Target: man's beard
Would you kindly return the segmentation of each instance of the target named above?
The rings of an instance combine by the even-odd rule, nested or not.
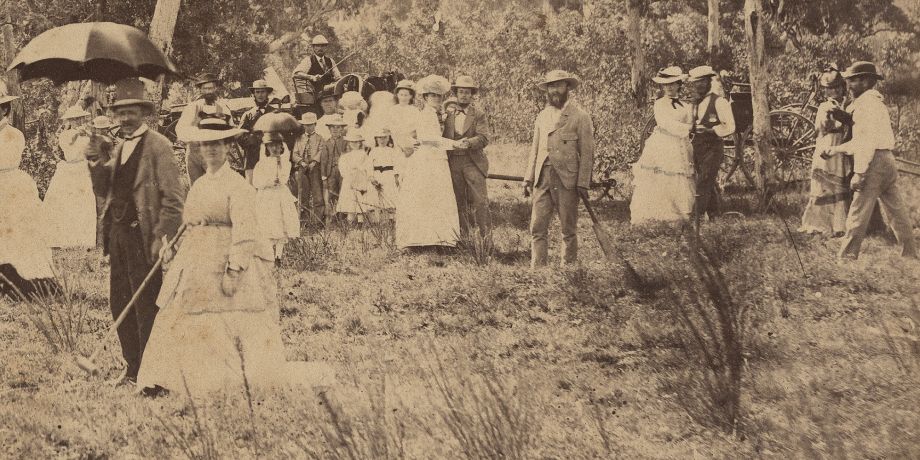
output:
[[[204,101],[208,104],[213,104],[216,100],[218,95],[214,94],[205,94],[207,95],[203,95],[203,97]]]
[[[549,94],[549,103],[555,107],[562,108],[567,101],[568,97],[568,93],[566,92],[564,93],[553,93]]]

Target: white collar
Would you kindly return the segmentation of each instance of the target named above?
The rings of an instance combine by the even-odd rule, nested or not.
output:
[[[148,128],[146,124],[142,123],[140,127],[135,131],[133,133],[126,137],[126,140],[133,140],[139,137],[145,133],[148,129]]]
[[[229,160],[227,160],[213,173],[206,171],[204,177],[211,179],[218,179],[226,175],[226,174],[231,168],[229,164]]]

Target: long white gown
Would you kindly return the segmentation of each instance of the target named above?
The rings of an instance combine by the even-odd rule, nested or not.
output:
[[[36,291],[39,286],[32,284],[54,279],[52,267],[52,252],[46,241],[47,222],[44,216],[35,181],[26,172],[19,169],[25,145],[25,138],[20,131],[10,126],[4,118],[0,123],[0,271],[27,296]],[[0,281],[0,297],[4,294],[17,295],[15,291]]]
[[[254,166],[252,183],[257,191],[256,199],[257,203],[256,214],[264,236],[272,240],[279,240],[287,238],[296,238],[300,236],[300,223],[296,205],[296,199],[288,187],[288,182],[292,168],[290,158],[290,153],[285,145],[283,153],[278,158],[266,157],[263,144],[260,153],[260,161]]]
[[[442,137],[441,127],[434,109],[427,107],[421,111],[415,129],[417,139],[422,143],[407,160],[400,174],[401,180],[396,209],[396,243],[399,248],[418,246],[456,246],[460,233],[458,213],[448,164],[447,149],[451,147],[452,141]]]
[[[691,105],[673,101],[666,96],[655,101],[654,112],[657,126],[647,141],[640,158],[633,166],[633,179],[634,189],[630,207],[632,224],[640,224],[652,221],[676,221],[690,219],[695,200],[695,186],[692,159],[692,146],[688,136],[692,125]]]
[[[59,143],[64,154],[64,160],[59,162],[54,175],[51,180],[43,202],[44,211],[49,220],[49,246],[54,247],[77,247],[90,248],[96,245],[96,200],[84,151],[90,148],[90,137],[80,134],[78,130],[71,129],[60,133]]]

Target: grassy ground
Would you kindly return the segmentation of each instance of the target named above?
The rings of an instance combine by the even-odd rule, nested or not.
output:
[[[517,183],[490,182],[496,228],[494,258],[483,266],[471,252],[398,254],[382,231],[330,231],[308,235],[290,250],[278,277],[283,303],[281,316],[288,359],[325,363],[334,370],[337,383],[324,391],[290,391],[244,399],[242,390],[226,397],[188,400],[174,396],[150,401],[83,375],[72,363],[72,352],[53,350],[50,342],[67,349],[68,340],[46,339],[36,328],[27,305],[0,303],[0,458],[139,458],[143,457],[236,458],[476,458],[907,458],[918,456],[920,417],[915,405],[920,395],[920,262],[901,259],[884,238],[869,238],[862,259],[839,267],[833,260],[839,241],[796,235],[801,264],[784,228],[797,228],[802,195],[780,197],[784,218],[751,213],[742,196],[730,199],[729,206],[746,214],[704,226],[704,241],[726,283],[718,300],[696,287],[700,274],[677,227],[630,227],[626,202],[598,201],[603,220],[646,284],[638,293],[619,267],[604,260],[585,214],[579,222],[581,267],[529,271],[528,210]],[[85,321],[67,329],[77,351],[86,353],[101,337],[110,320],[107,310],[107,268],[98,252],[64,252],[56,255],[64,278],[75,281],[74,311],[86,310]],[[724,392],[712,391],[726,381],[718,335],[730,329],[742,345],[738,396],[741,408],[736,424],[726,420]],[[492,147],[493,173],[521,174],[523,149],[513,145]],[[903,180],[916,227],[919,184]],[[704,319],[743,310],[747,315],[707,327]],[[74,318],[59,306],[35,307],[41,315]],[[112,340],[101,365],[112,369],[118,347]],[[709,344],[716,360],[706,361],[701,344]],[[553,226],[551,248],[559,248],[558,225]]]

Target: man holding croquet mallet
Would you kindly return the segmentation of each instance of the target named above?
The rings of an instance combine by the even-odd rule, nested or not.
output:
[[[142,120],[153,111],[153,103],[145,99],[145,86],[139,79],[126,79],[116,83],[116,100],[112,105],[115,117],[125,138],[114,150],[112,158],[105,163],[93,152],[87,152],[95,194],[106,198],[103,207],[103,252],[110,256],[110,305],[113,318],[119,318],[136,292],[140,291],[132,308],[118,327],[117,332],[127,366],[123,374],[116,383],[133,384],[136,380],[145,346],[158,311],[155,303],[162,281],[160,270],[153,270],[167,241],[172,239],[180,227],[185,191],[179,180],[179,170],[174,159],[172,144],[166,137],[148,128]]]
[[[530,228],[531,238],[531,268],[546,266],[548,248],[547,233],[554,213],[558,214],[563,235],[562,265],[573,264],[577,261],[577,215],[580,194],[586,194],[590,185],[594,162],[595,139],[593,123],[589,114],[569,99],[569,92],[580,84],[577,77],[563,70],[554,70],[547,73],[543,82],[537,86],[546,93],[547,104],[536,118],[532,145],[524,178],[524,196],[533,194]]]

